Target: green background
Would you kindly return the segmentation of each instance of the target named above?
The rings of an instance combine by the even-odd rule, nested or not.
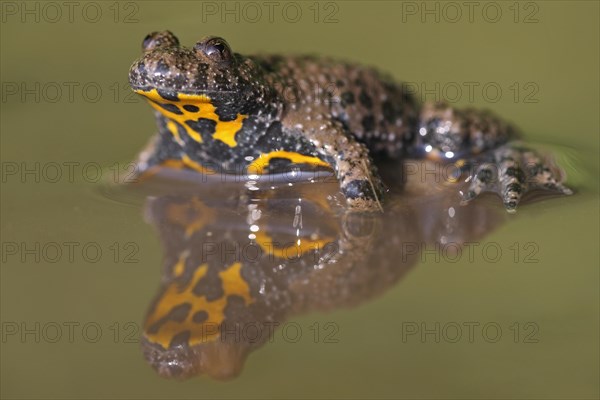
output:
[[[535,241],[539,246],[539,263],[464,264],[422,262],[397,286],[357,308],[294,318],[303,326],[335,320],[340,328],[339,344],[274,342],[251,354],[241,377],[226,384],[201,378],[180,383],[160,379],[144,362],[138,345],[103,339],[94,344],[83,341],[50,343],[7,337],[1,344],[1,388],[3,398],[466,398],[599,398],[598,252],[599,2],[591,1],[493,2],[503,12],[497,23],[486,21],[481,11],[488,2],[479,3],[470,22],[465,7],[458,22],[450,22],[456,15],[442,2],[387,2],[365,1],[319,3],[316,23],[313,2],[295,2],[303,13],[298,23],[286,21],[278,7],[271,22],[265,13],[256,24],[243,17],[202,16],[203,6],[222,3],[147,1],[116,5],[112,2],[95,2],[103,13],[96,24],[82,18],[83,2],[76,8],[72,23],[65,14],[56,22],[12,15],[4,2],[1,29],[1,78],[2,82],[1,157],[3,163],[93,162],[106,167],[132,159],[155,130],[149,107],[136,99],[132,100],[126,87],[128,67],[139,54],[141,41],[150,31],[170,29],[188,46],[208,34],[224,36],[236,52],[316,53],[373,65],[402,80],[432,88],[475,81],[480,87],[492,83],[503,90],[497,102],[476,88],[472,102],[464,91],[457,104],[491,108],[521,127],[528,140],[553,144],[578,194],[528,206],[487,238],[505,245]],[[2,242],[41,242],[94,241],[106,246],[133,241],[140,245],[139,263],[38,263],[11,257],[1,267],[1,322],[98,322],[106,330],[113,323],[139,322],[159,282],[161,252],[156,235],[142,220],[140,205],[112,201],[101,195],[97,187],[76,174],[75,182],[38,182],[9,177],[2,183]],[[473,343],[401,342],[401,322],[496,321],[504,328],[515,322],[535,322],[540,328],[538,344],[515,343],[507,337],[494,345],[480,340]],[[33,95],[9,94],[15,84],[33,88],[37,82],[49,91],[37,101]],[[77,82],[72,100],[66,91],[54,103],[51,83]],[[405,13],[412,7],[439,9],[440,20]],[[85,98],[81,89],[86,85],[103,89],[97,102]],[[36,2],[13,2],[19,7],[35,7]],[[325,15],[333,11],[335,20],[325,24]]]

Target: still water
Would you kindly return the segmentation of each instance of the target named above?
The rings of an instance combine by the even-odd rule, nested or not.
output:
[[[223,21],[208,15],[200,2],[135,3],[115,20],[109,3],[97,3],[108,16],[95,24],[81,19],[55,22],[11,19],[2,22],[2,146],[1,389],[3,398],[593,398],[599,397],[598,196],[598,3],[535,2],[516,16],[508,3],[497,3],[508,17],[492,24],[484,20],[450,22],[415,19],[405,2],[337,2],[321,11],[337,15],[337,23],[315,23],[313,17],[292,24],[284,20],[260,23]],[[141,182],[126,184],[134,157],[155,130],[148,105],[129,96],[125,75],[148,31],[170,28],[188,44],[209,33],[223,35],[240,52],[316,52],[376,65],[421,88],[453,88],[467,82],[499,85],[505,94],[494,102],[481,94],[456,100],[462,105],[492,108],[521,127],[528,142],[549,151],[564,170],[575,196],[531,196],[513,216],[505,212],[496,196],[486,196],[462,207],[458,195],[462,182],[452,183],[438,165],[418,162],[382,166],[391,190],[382,213],[366,215],[344,212],[334,179],[312,173],[293,174],[292,185],[277,179],[225,182],[219,178],[162,173]],[[53,84],[66,88],[69,82],[102,88],[98,101],[78,89],[53,101]],[[193,342],[194,346],[162,351],[159,344]],[[124,24],[123,17],[134,11],[137,22]],[[38,88],[37,95],[24,95],[21,87]],[[522,23],[525,17],[537,18],[537,23]],[[202,294],[204,301],[188,301]]]

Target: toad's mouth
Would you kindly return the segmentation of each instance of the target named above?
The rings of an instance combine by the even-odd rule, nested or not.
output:
[[[216,112],[216,108],[210,96],[206,94],[186,94],[182,93],[166,96],[155,89],[147,91],[139,89],[134,91],[147,99],[150,105],[167,119],[167,128],[178,143],[183,144],[181,135],[185,134],[198,143],[203,143],[203,136],[209,136],[214,140],[218,140],[231,147],[237,147],[237,142],[235,136],[242,128],[243,121],[249,115],[237,114],[235,119],[224,122]]]
[[[203,104],[212,103],[208,93],[188,94],[184,93],[168,94],[156,89],[147,90],[139,89],[134,89],[134,92],[143,96],[149,100],[156,103],[174,103],[179,105],[192,104]]]

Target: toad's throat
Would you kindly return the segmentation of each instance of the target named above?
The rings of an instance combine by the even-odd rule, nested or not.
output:
[[[167,119],[167,128],[179,144],[183,145],[181,134],[187,134],[190,138],[199,143],[203,143],[202,134],[209,135],[212,139],[221,141],[230,147],[237,147],[237,142],[235,136],[242,128],[243,121],[248,115],[237,114],[236,119],[222,122],[210,97],[206,95],[178,94],[176,99],[162,97],[155,88],[149,91],[135,90],[135,92],[147,98],[150,105]]]

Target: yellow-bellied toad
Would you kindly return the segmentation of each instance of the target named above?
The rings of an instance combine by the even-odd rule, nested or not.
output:
[[[134,91],[144,96],[157,111],[158,134],[151,146],[140,158],[140,173],[158,165],[177,166],[203,171],[214,169],[233,173],[246,172],[264,173],[276,171],[283,164],[301,164],[332,169],[340,183],[341,190],[352,209],[367,210],[379,208],[385,190],[372,159],[384,157],[426,157],[452,162],[471,171],[470,187],[464,195],[465,202],[485,191],[495,191],[500,195],[508,211],[514,211],[524,192],[539,188],[570,194],[536,152],[511,140],[517,137],[512,127],[487,111],[459,110],[444,103],[420,104],[402,84],[398,84],[373,69],[317,57],[245,56],[232,52],[224,38],[207,37],[190,48],[183,47],[170,31],[151,33],[143,42],[143,55],[130,67],[129,80]]]

